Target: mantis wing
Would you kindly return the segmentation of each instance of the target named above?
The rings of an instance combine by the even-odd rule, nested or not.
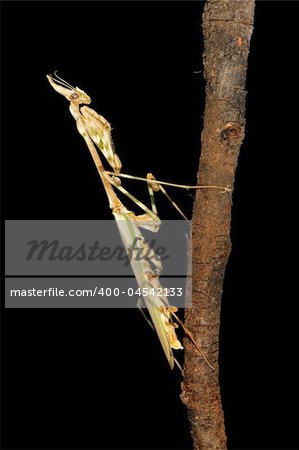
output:
[[[141,252],[144,245],[144,238],[139,228],[134,221],[130,218],[128,214],[124,212],[114,212],[114,214],[121,238],[125,247],[126,251],[130,258],[130,263],[139,287],[143,293],[143,288],[148,288],[148,290],[161,288],[159,280],[146,257],[140,258],[135,257],[133,245],[137,247],[141,244]],[[148,310],[153,324],[158,336],[163,349],[171,368],[174,368],[174,358],[172,349],[181,349],[182,347],[176,336],[175,327],[171,320],[171,314],[167,308],[168,303],[166,297],[161,297],[149,294],[143,296],[144,303]],[[160,268],[160,264],[156,265]]]

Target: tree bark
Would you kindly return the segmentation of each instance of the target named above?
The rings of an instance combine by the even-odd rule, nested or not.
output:
[[[192,306],[185,313],[185,323],[215,369],[211,370],[188,339],[184,339],[185,353],[184,378],[181,397],[187,408],[194,445],[194,449],[226,449],[226,439],[219,384],[219,368],[218,361],[220,310],[224,274],[231,248],[230,233],[232,194],[224,193],[211,189],[197,191],[193,210],[192,235]],[[250,41],[253,29],[254,11],[254,0],[208,0],[205,5],[203,17],[204,49],[204,75],[206,82],[206,97],[202,143],[198,181],[199,185],[219,185],[233,188],[236,167],[241,144],[244,138],[245,120],[245,101],[246,95],[245,84]]]

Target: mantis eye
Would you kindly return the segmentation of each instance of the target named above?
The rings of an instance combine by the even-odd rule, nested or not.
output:
[[[73,93],[70,97],[71,100],[74,100],[78,98],[79,96],[79,94],[77,93]]]

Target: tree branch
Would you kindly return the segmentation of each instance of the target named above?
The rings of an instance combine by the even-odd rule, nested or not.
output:
[[[197,191],[193,211],[192,240],[193,284],[192,307],[185,312],[185,324],[191,332],[198,345],[202,348],[210,362],[216,370],[212,371],[189,340],[185,338],[185,355],[184,378],[181,397],[187,408],[195,449],[226,449],[226,439],[218,376],[219,372],[218,362],[220,307],[224,274],[231,248],[230,231],[232,198],[230,194],[207,189]],[[239,152],[244,137],[245,121],[245,101],[246,95],[245,84],[250,41],[253,29],[254,9],[254,0],[233,1],[229,0],[208,0],[205,6],[203,18],[204,46],[204,74],[206,81],[206,99],[198,184],[233,187]]]

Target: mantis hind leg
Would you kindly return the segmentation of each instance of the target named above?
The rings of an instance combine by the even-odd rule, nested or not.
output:
[[[189,220],[179,207],[173,200],[162,185],[160,183],[156,183],[150,182],[151,183],[147,183],[151,204],[152,209],[155,214],[157,214],[157,210],[155,201],[154,192],[156,192],[161,191],[185,220]],[[148,173],[146,178],[151,181],[155,181],[155,178],[152,173]]]

